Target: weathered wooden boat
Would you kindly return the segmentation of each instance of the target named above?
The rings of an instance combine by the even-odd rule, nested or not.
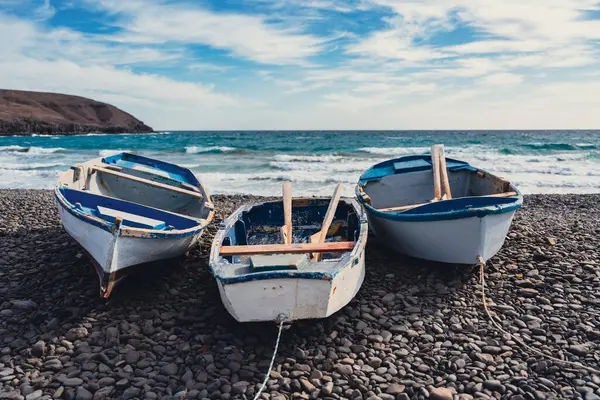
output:
[[[175,165],[129,153],[122,153],[108,157],[99,158],[74,166],[59,177],[55,191],[60,217],[65,230],[83,247],[95,266],[100,280],[100,292],[103,297],[108,297],[116,284],[136,268],[152,262],[180,257],[195,243],[214,216],[214,206],[208,193],[190,170]]]
[[[486,261],[497,253],[503,244],[515,212],[522,204],[522,196],[515,186],[504,179],[472,166],[463,161],[445,158],[442,145],[435,145],[430,155],[415,155],[390,160],[374,165],[362,174],[356,189],[357,198],[366,209],[370,226],[379,240],[393,249],[413,257],[446,263],[473,264],[481,257]]]
[[[276,201],[242,206],[223,222],[213,241],[210,257],[210,268],[216,279],[224,306],[235,319],[241,322],[258,321],[287,321],[327,317],[345,306],[357,293],[363,281],[365,272],[365,248],[368,232],[367,219],[357,201],[353,199],[340,199],[341,189],[339,185],[331,200],[318,198],[298,198],[291,200],[291,182],[284,185],[284,202]]]

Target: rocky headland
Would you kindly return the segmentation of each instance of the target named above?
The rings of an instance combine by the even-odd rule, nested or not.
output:
[[[49,93],[0,89],[0,136],[41,134],[54,135],[65,135],[89,133],[146,133],[153,132],[152,128],[146,125],[141,121],[112,105],[77,96],[54,93]]]

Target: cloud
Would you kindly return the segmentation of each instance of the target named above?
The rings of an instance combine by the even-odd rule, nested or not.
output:
[[[513,85],[521,83],[523,81],[523,77],[519,75],[510,73],[498,73],[496,74],[488,75],[481,80],[486,85],[498,86]]]
[[[55,15],[56,11],[54,7],[51,5],[50,0],[44,0],[43,4],[36,8],[34,12],[36,19],[41,20],[47,20],[51,18]]]
[[[218,49],[229,51],[234,55],[264,64],[283,65],[289,64],[308,65],[307,59],[323,50],[324,40],[302,32],[300,27],[279,26],[268,22],[266,17],[231,13],[217,13],[189,4],[164,4],[152,0],[142,1],[138,0],[123,2],[119,0],[104,0],[94,5],[120,17],[119,25],[122,29],[121,33],[108,37],[116,42],[127,43],[206,45]]]
[[[232,109],[241,106],[241,97],[215,91],[212,85],[179,81],[164,75],[136,72],[120,66],[129,63],[143,63],[153,61],[167,62],[172,55],[156,49],[135,46],[132,48],[103,42],[98,38],[65,28],[45,29],[35,23],[0,13],[0,37],[11,37],[6,46],[0,47],[0,88],[56,92],[79,95],[114,104],[141,118],[154,127],[176,126],[179,121],[173,121],[170,113],[181,114],[196,114],[202,109],[207,115],[218,115],[218,110],[225,108]]]
[[[0,47],[0,86],[18,89],[57,91],[86,96],[118,105],[158,129],[444,129],[588,127],[600,125],[596,109],[600,98],[597,82],[600,63],[600,21],[583,15],[584,10],[599,9],[597,1],[579,0],[399,0],[252,0],[230,3],[175,0],[89,0],[68,4],[71,12],[85,11],[81,20],[57,18],[67,5],[59,0],[29,0],[22,2],[0,0],[0,37],[7,38]]]

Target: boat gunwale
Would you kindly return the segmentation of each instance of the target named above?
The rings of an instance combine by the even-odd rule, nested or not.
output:
[[[200,223],[192,227],[185,229],[176,229],[168,231],[162,231],[142,228],[138,228],[125,226],[121,226],[120,233],[120,237],[133,237],[153,239],[166,238],[179,238],[193,235],[201,231],[211,222],[214,217],[214,210],[211,210],[207,218]],[[60,205],[71,214],[77,218],[85,222],[112,233],[114,224],[81,211],[74,205],[67,200],[60,192],[60,186],[55,187],[55,196]],[[169,211],[143,205],[138,203],[130,202],[130,203],[169,213]],[[112,199],[123,200],[93,193],[95,196]],[[199,221],[191,217],[187,217],[191,220]]]
[[[222,284],[234,284],[260,280],[283,279],[305,279],[332,280],[346,267],[356,265],[361,256],[365,251],[368,234],[368,221],[365,213],[355,198],[347,197],[341,197],[343,201],[357,213],[359,235],[351,252],[343,252],[340,258],[316,262],[308,260],[309,263],[320,264],[330,267],[325,271],[307,271],[295,270],[261,271],[248,273],[243,275],[226,277],[222,275],[223,268],[232,268],[238,263],[221,262],[220,250],[228,228],[233,226],[234,221],[238,221],[242,213],[247,212],[254,207],[267,204],[280,203],[280,200],[263,202],[243,205],[221,222],[219,229],[214,237],[209,258],[209,269],[212,275]],[[320,200],[329,200],[329,198],[321,197],[299,197],[292,200],[298,202]]]
[[[152,239],[177,238],[187,237],[199,233],[211,223],[215,214],[214,206],[211,197],[202,184],[202,183],[195,178],[198,187],[206,194],[206,198],[203,198],[202,202],[205,207],[209,206],[210,211],[206,219],[200,219],[185,215],[171,212],[170,211],[98,193],[94,193],[86,190],[77,189],[66,186],[69,190],[82,191],[95,196],[108,199],[112,199],[167,213],[181,216],[197,223],[196,225],[186,229],[175,229],[168,231],[162,231],[158,230],[125,226],[121,226],[120,233],[120,237],[132,237]],[[114,228],[114,224],[84,212],[80,211],[77,207],[64,197],[60,190],[63,185],[63,175],[70,171],[66,171],[59,176],[55,189],[55,196],[58,202],[64,209],[77,218],[85,222],[111,233]],[[193,175],[189,169],[171,163],[159,162],[188,172]],[[104,158],[99,158],[88,161],[84,165]],[[124,152],[117,155],[132,154]],[[106,165],[106,163],[100,161],[100,165]],[[154,159],[145,158],[149,160]],[[166,188],[163,190],[170,190]]]
[[[406,210],[396,211],[382,211],[375,208],[366,202],[361,193],[367,193],[361,188],[369,182],[374,182],[388,176],[405,174],[418,171],[399,172],[370,179],[363,177],[368,171],[400,161],[407,161],[419,159],[426,159],[430,155],[414,155],[401,157],[384,161],[372,166],[362,174],[355,188],[355,195],[360,204],[366,209],[369,214],[384,219],[396,221],[419,222],[462,219],[476,217],[481,218],[488,215],[501,214],[515,211],[522,206],[523,196],[521,193],[512,183],[508,182],[511,190],[518,194],[515,196],[502,198],[500,197],[496,198],[497,204],[476,205],[468,208],[460,209],[451,209],[452,205],[457,201],[463,199],[476,199],[483,198],[486,196],[471,196],[455,198],[436,203],[448,205],[448,210],[431,212],[415,213],[414,211],[427,206],[433,203],[426,203]],[[469,163],[459,160],[447,158],[447,160],[463,164],[458,166],[447,168],[451,171],[457,171],[468,169],[474,173],[481,172],[488,175],[496,177],[498,176],[479,168],[471,166]],[[513,199],[513,202],[503,202],[503,199]],[[426,171],[429,169],[424,169],[420,171]]]

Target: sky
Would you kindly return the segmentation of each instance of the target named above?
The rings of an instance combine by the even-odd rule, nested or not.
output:
[[[211,1],[150,0],[0,0],[0,88],[58,92],[83,96],[114,104],[158,130],[366,129],[600,129],[600,2],[595,0],[233,0]]]

